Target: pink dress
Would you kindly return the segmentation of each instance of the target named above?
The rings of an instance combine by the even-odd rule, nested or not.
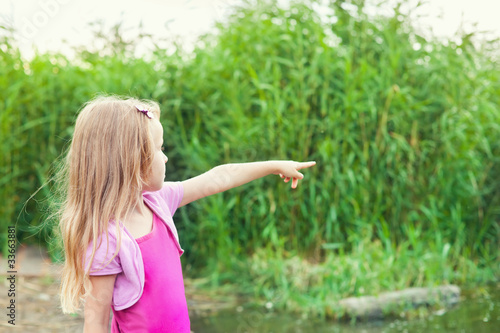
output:
[[[126,309],[117,311],[113,309],[112,332],[165,332],[190,333],[190,324],[186,300],[179,252],[172,234],[158,217],[154,214],[153,228],[150,233],[137,239],[143,258],[145,277],[143,293],[138,302]]]
[[[85,265],[93,276],[117,274],[113,294],[112,305],[113,315],[110,332],[157,332],[190,333],[190,323],[185,295],[180,257],[183,251],[179,244],[176,228],[172,218],[183,197],[183,186],[179,183],[168,183],[158,192],[143,192],[144,201],[153,212],[153,227],[150,233],[135,240],[120,222],[122,232],[120,250],[114,259],[110,260],[117,247],[118,242],[116,222],[110,221],[108,231],[109,237],[102,236],[98,239],[96,252],[93,262],[89,263],[92,250],[92,242],[88,247],[86,255]]]

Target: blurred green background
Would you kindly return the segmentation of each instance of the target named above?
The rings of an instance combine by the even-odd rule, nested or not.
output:
[[[303,173],[307,176],[293,192],[277,177],[267,177],[236,189],[201,200],[177,211],[176,220],[183,248],[184,276],[203,277],[207,287],[228,285],[241,293],[264,299],[274,299],[278,308],[324,315],[335,311],[333,301],[346,296],[370,294],[413,286],[431,286],[441,284],[478,285],[497,280],[500,275],[499,239],[500,235],[500,76],[498,41],[480,40],[479,33],[463,34],[450,41],[418,35],[408,14],[396,7],[390,16],[367,15],[362,0],[353,0],[349,10],[339,1],[332,1],[333,16],[326,22],[312,8],[313,1],[303,0],[283,9],[273,1],[251,1],[235,9],[214,32],[201,37],[193,52],[186,52],[179,46],[173,53],[158,44],[147,56],[135,57],[137,45],[148,36],[125,40],[119,26],[95,34],[103,41],[101,49],[78,48],[74,59],[59,53],[37,53],[31,60],[23,59],[12,33],[4,27],[0,47],[0,152],[0,245],[5,254],[8,226],[15,225],[19,242],[47,244],[55,261],[62,259],[52,233],[53,221],[44,222],[51,192],[55,185],[49,181],[54,163],[69,144],[76,115],[82,104],[100,93],[126,95],[159,101],[162,108],[168,180],[182,180],[199,174],[218,164],[272,159],[317,160],[317,166]]]

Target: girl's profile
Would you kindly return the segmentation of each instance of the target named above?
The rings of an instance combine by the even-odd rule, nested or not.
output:
[[[164,138],[168,138],[160,122],[160,106],[155,102],[131,98],[99,97],[85,104],[77,118],[73,136],[62,173],[64,181],[64,201],[59,213],[59,225],[64,247],[65,260],[61,282],[61,302],[64,313],[75,313],[84,304],[84,332],[107,332],[111,325],[111,332],[191,332],[180,258],[183,252],[173,218],[177,209],[194,201],[230,189],[271,174],[278,175],[294,189],[304,176],[298,171],[313,166],[316,162],[268,161],[219,165],[200,175],[183,181],[164,181],[168,158],[163,148]],[[110,310],[114,314],[110,323]]]

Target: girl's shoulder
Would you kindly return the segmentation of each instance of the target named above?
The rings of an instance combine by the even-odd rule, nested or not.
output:
[[[93,239],[88,245],[86,253],[85,267],[88,267],[91,260],[90,271],[91,275],[99,275],[117,273],[121,272],[121,261],[125,258],[138,251],[134,248],[134,244],[121,222],[120,225],[120,231],[118,231],[117,225],[114,221],[108,223],[107,233],[105,230],[95,241]],[[100,274],[95,274],[97,270]],[[94,250],[94,242],[95,244],[95,253]]]
[[[165,182],[163,186],[159,191],[151,192],[143,191],[143,196],[144,200],[148,203],[150,207],[155,208],[162,208],[167,207],[171,215],[173,215],[180,204],[182,200],[184,192],[183,190],[183,186],[181,182]]]
[[[96,239],[91,240],[87,248],[87,255],[93,251],[94,244],[95,242],[96,254],[100,255],[103,251],[107,252],[115,253],[117,248],[120,247],[120,252],[123,245],[130,246],[130,236],[127,231],[122,222],[118,223],[114,221],[109,221],[107,226],[107,230],[103,231]],[[119,228],[116,226],[119,225]]]
[[[103,232],[98,236],[97,240],[97,244],[101,243],[102,241],[103,240],[107,240],[105,239],[109,238],[115,241],[119,238],[119,233],[116,222],[114,220],[110,220],[107,224],[107,226]],[[124,227],[122,222],[119,222],[118,225],[120,226],[120,230],[123,234]]]

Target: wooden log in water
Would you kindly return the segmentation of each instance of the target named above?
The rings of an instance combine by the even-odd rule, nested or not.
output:
[[[398,291],[382,293],[377,296],[372,296],[352,297],[340,300],[339,305],[343,313],[350,318],[377,319],[389,315],[394,315],[401,311],[424,306],[440,305],[441,306],[451,306],[458,303],[460,295],[460,288],[455,285],[445,285],[432,288],[410,288]]]

